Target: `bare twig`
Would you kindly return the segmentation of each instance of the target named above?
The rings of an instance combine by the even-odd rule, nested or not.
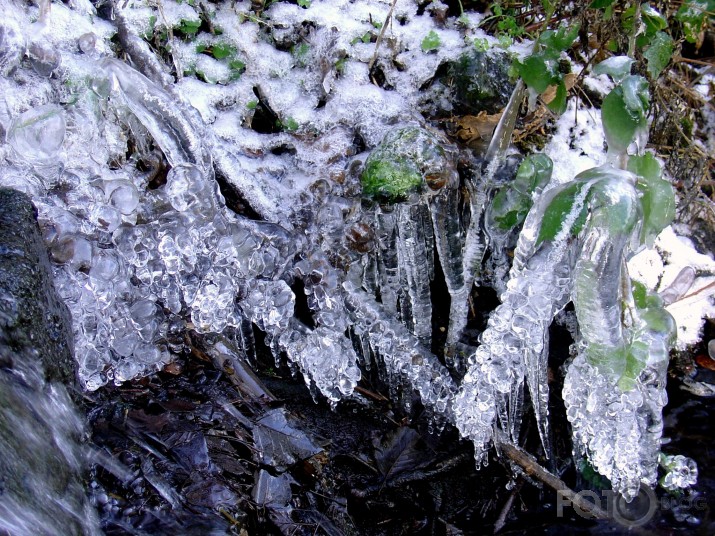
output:
[[[504,527],[506,523],[506,518],[508,514],[511,510],[515,499],[518,493],[521,489],[525,480],[519,478],[518,481],[512,490],[499,515],[494,525],[494,535],[501,531]]]
[[[376,41],[374,53],[368,65],[368,71],[371,72],[374,65],[377,59],[378,51],[383,38],[385,32],[390,22],[397,0],[393,0],[389,10]]]
[[[500,452],[523,469],[526,475],[534,478],[552,488],[582,511],[587,512],[596,519],[610,519],[608,513],[599,506],[587,500],[581,495],[575,492],[568,487],[565,482],[544,468],[529,454],[505,439],[504,433],[499,432],[495,438],[496,444]]]

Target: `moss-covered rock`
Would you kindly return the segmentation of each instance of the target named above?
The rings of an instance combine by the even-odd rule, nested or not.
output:
[[[424,192],[434,192],[446,187],[455,186],[457,176],[455,168],[442,142],[436,135],[425,129],[417,126],[399,127],[389,132],[366,160],[361,179],[364,197],[387,204],[405,201],[413,194],[420,194]]]

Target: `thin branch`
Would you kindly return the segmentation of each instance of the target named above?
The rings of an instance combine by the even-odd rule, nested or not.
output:
[[[587,500],[581,495],[575,492],[567,486],[565,482],[544,468],[529,454],[505,439],[505,435],[500,432],[495,436],[495,443],[501,453],[522,468],[527,475],[536,479],[545,484],[556,491],[582,511],[587,512],[596,519],[610,519],[608,512],[604,510],[599,506]]]
[[[389,10],[376,41],[375,48],[373,56],[368,65],[368,72],[371,72],[374,65],[377,59],[379,47],[382,41],[385,32],[387,27],[390,22],[397,0],[393,0]]]

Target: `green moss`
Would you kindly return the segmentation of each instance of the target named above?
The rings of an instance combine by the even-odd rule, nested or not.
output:
[[[457,174],[453,164],[441,144],[441,140],[430,131],[415,126],[397,128],[389,132],[368,158],[361,178],[364,196],[382,203],[393,203],[407,200],[410,193],[419,193],[439,190],[446,187],[455,187],[457,180]]]
[[[411,192],[420,191],[422,183],[422,177],[418,170],[407,162],[397,162],[384,159],[370,157],[366,163],[365,169],[361,177],[364,196],[383,202],[391,203],[404,201]]]

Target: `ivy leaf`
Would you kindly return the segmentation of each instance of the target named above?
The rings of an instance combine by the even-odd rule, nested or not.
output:
[[[501,188],[493,200],[489,214],[490,224],[503,231],[509,231],[524,221],[533,203],[533,194],[539,194],[551,177],[554,162],[545,154],[531,154],[525,158],[518,168],[516,176],[512,182]]]
[[[181,19],[177,30],[181,33],[188,37],[192,37],[197,34],[201,25],[201,21],[199,20]]]
[[[566,111],[567,105],[567,90],[563,80],[559,82],[557,87],[556,92],[554,99],[550,101],[547,105],[550,110],[557,114],[561,115]]]
[[[436,50],[440,47],[441,41],[438,34],[432,29],[425,37],[422,41],[421,46],[422,52],[427,53]]]
[[[642,309],[646,307],[647,303],[648,291],[646,286],[642,283],[636,280],[632,280],[632,293],[635,304],[637,308]]]
[[[672,185],[668,181],[663,179],[661,166],[652,153],[647,153],[641,156],[631,156],[628,161],[627,169],[638,176],[636,187],[641,193],[641,203],[643,211],[643,220],[640,239],[642,243],[652,244],[656,236],[675,219],[675,195]]]
[[[613,56],[601,62],[594,67],[593,72],[594,75],[606,74],[612,77],[615,82],[620,83],[624,78],[630,74],[634,60],[627,56]]]
[[[654,36],[656,32],[667,29],[668,25],[666,18],[648,3],[646,3],[641,5],[641,18],[646,27],[646,36]]]
[[[647,71],[653,80],[657,79],[660,74],[670,61],[674,50],[674,41],[669,35],[663,32],[657,32],[653,38],[649,47],[643,54],[647,61]]]

